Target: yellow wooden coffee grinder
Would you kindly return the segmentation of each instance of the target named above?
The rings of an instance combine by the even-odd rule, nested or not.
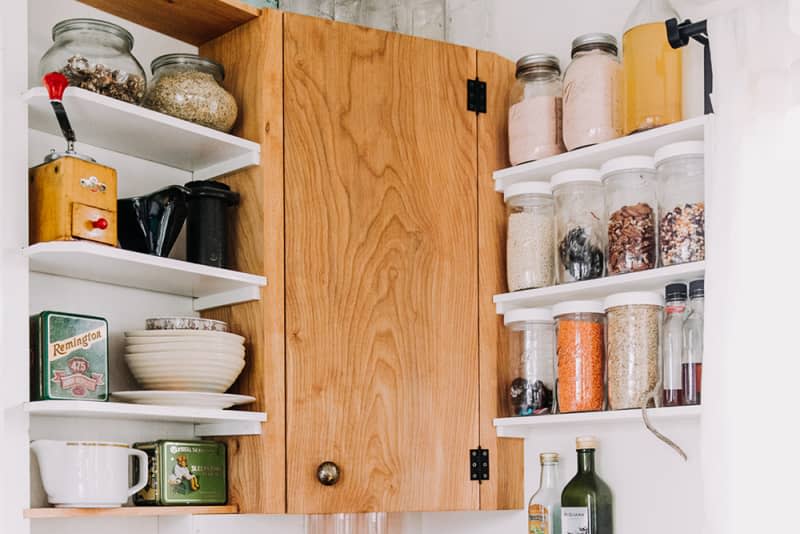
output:
[[[61,99],[68,84],[66,77],[59,73],[48,73],[43,80],[60,127],[67,142],[67,150],[63,152],[52,152],[45,157],[44,163],[29,170],[29,223],[30,244],[49,241],[86,240],[113,246],[117,246],[117,175],[115,169],[98,164],[91,157],[77,153],[74,148],[75,134],[69,122]]]

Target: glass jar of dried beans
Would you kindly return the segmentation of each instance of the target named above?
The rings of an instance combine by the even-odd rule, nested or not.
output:
[[[524,308],[507,311],[504,316],[504,323],[508,329],[510,365],[514,378],[508,388],[509,407],[513,416],[521,416],[551,413],[555,380],[555,335],[551,310],[544,308]]]
[[[557,373],[557,408],[560,413],[595,411],[603,410],[605,398],[605,344],[604,325],[605,319],[603,303],[598,301],[569,301],[560,303],[553,307],[553,315],[556,321]]]
[[[601,167],[604,187],[607,228],[607,272],[612,275],[646,270],[657,267],[657,247],[656,243],[657,227],[657,186],[655,169],[653,158],[646,156],[629,156],[610,160]]]

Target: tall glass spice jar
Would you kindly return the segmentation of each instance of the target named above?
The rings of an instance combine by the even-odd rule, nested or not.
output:
[[[682,368],[683,356],[683,328],[687,313],[687,287],[685,283],[673,283],[666,286],[665,295],[664,321],[662,331],[662,368],[663,406],[678,406],[683,404]]]
[[[546,182],[524,182],[508,186],[504,193],[508,219],[506,256],[507,278],[509,291],[513,291],[550,286],[554,283],[555,274],[554,263],[554,207],[550,184]]]
[[[603,188],[599,172],[593,169],[573,169],[558,173],[551,178],[551,183],[555,205],[556,237],[556,253],[559,260],[557,270],[559,283],[564,283],[599,278],[604,275],[604,255],[606,228],[604,221],[604,203]]]
[[[65,75],[71,85],[130,103],[139,104],[146,94],[146,79],[144,70],[132,53],[134,38],[127,30],[115,24],[100,20],[84,18],[63,20],[52,28],[53,44],[39,60],[39,76],[52,72],[59,72]]]
[[[629,156],[610,160],[603,165],[600,171],[603,179],[607,217],[607,267],[609,275],[633,272],[651,269],[657,266],[657,247],[656,243],[657,229],[657,184],[653,158],[646,156]]]
[[[704,279],[690,281],[689,288],[691,311],[684,324],[683,336],[684,344],[682,367],[682,377],[683,405],[697,405],[701,403],[703,354],[704,348]]]
[[[531,54],[520,58],[516,65],[516,82],[512,88],[510,96],[511,105],[508,119],[509,155],[511,164],[515,165],[559,154],[565,151],[562,139],[562,88],[560,64],[557,57],[547,54]]]
[[[623,135],[623,77],[622,66],[618,56],[618,43],[612,35],[601,33],[590,33],[576,38],[572,44],[572,61],[564,73],[563,112],[563,133],[565,148],[571,150],[618,138]]]
[[[704,145],[703,141],[688,141],[667,145],[655,152],[655,162],[657,169],[660,222],[659,227],[661,264],[665,266],[705,260]]]
[[[510,366],[517,370],[515,378],[510,385],[508,393],[509,407],[513,415],[518,416],[537,415],[550,413],[552,409],[555,384],[555,335],[552,312],[548,309],[542,308],[527,308],[508,311],[504,316],[504,323],[508,329]]]
[[[605,319],[603,303],[598,301],[567,301],[553,306],[553,315],[556,321],[557,395],[557,408],[560,413],[595,411],[603,410],[605,399]]]
[[[672,18],[680,19],[668,0],[640,0],[626,23],[623,38],[623,43],[625,98],[625,126],[624,131],[626,135],[682,120],[682,51],[671,47],[668,40],[665,21]]]
[[[640,408],[650,392],[654,391],[659,382],[659,331],[661,322],[662,300],[658,293],[644,292],[628,292],[613,294],[606,298],[605,303],[607,326],[607,361],[608,409],[615,410]]]

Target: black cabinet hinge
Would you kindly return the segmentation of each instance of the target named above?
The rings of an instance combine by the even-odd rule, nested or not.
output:
[[[470,477],[472,481],[476,481],[480,482],[489,480],[489,449],[484,449],[479,446],[477,449],[470,449]]]
[[[487,107],[487,82],[481,81],[477,78],[473,80],[467,80],[467,110],[478,113],[486,113]]]

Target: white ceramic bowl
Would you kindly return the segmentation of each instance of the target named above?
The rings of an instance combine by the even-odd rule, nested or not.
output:
[[[167,316],[163,317],[149,318],[145,320],[146,330],[194,330],[207,331],[228,332],[228,324],[222,321],[191,316],[187,317],[179,316]]]
[[[172,355],[181,353],[167,353],[166,357],[161,352],[154,355],[140,353],[138,354],[126,354],[125,359],[134,377],[143,388],[151,390],[196,391],[223,393],[233,384],[242,371],[245,365],[244,359],[238,356],[223,355],[215,353],[201,357],[194,353],[187,353],[188,357],[173,359]]]
[[[228,344],[185,342],[169,343],[137,344],[127,343],[126,350],[127,353],[169,353],[171,354],[188,352],[214,353],[235,354],[244,357],[245,353],[245,346]]]
[[[188,336],[174,337],[154,337],[133,336],[125,338],[127,345],[156,345],[170,343],[184,343],[199,344],[205,346],[209,345],[231,347],[244,347],[243,343],[235,339],[210,339],[201,336],[195,337]]]
[[[226,362],[231,365],[235,365],[244,360],[243,354],[232,352],[209,352],[193,351],[191,352],[146,352],[132,353],[128,352],[124,355],[127,359],[164,365],[174,364],[186,367],[201,365],[205,363],[213,363]]]
[[[126,337],[143,337],[147,338],[166,337],[187,337],[194,338],[198,340],[224,342],[232,342],[236,341],[240,344],[244,343],[245,338],[239,335],[227,332],[204,331],[198,330],[137,330],[124,332]]]

